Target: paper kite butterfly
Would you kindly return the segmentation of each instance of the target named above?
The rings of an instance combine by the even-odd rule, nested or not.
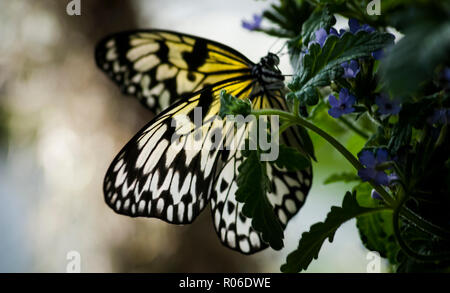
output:
[[[162,111],[130,140],[114,159],[105,176],[103,189],[105,201],[115,212],[133,217],[155,217],[174,224],[190,224],[210,202],[215,229],[222,243],[228,247],[248,255],[268,247],[259,233],[251,227],[251,219],[245,217],[241,212],[243,204],[236,201],[235,197],[238,168],[243,159],[240,149],[229,150],[209,149],[207,139],[201,141],[202,149],[190,149],[184,147],[197,128],[192,121],[186,121],[181,125],[174,125],[170,122],[181,114],[191,118],[196,107],[201,107],[203,123],[200,130],[208,135],[213,132],[219,122],[210,118],[218,114],[220,106],[220,92],[224,90],[238,98],[249,98],[254,109],[269,108],[288,109],[284,96],[286,92],[283,76],[277,67],[279,60],[275,54],[270,53],[256,64],[237,51],[222,44],[202,38],[165,30],[138,30],[122,32],[108,36],[97,45],[95,55],[97,64],[121,89],[123,93],[136,96],[146,107],[157,112]],[[289,172],[268,164],[268,176],[272,183],[271,191],[267,196],[283,228],[302,206],[311,186],[312,176],[311,168],[298,172]],[[289,128],[280,138],[284,144],[297,147],[304,154],[305,144],[311,144],[304,128]],[[244,143],[248,129],[236,132],[232,142],[239,144]],[[170,142],[174,134],[180,134],[180,139],[175,143]]]

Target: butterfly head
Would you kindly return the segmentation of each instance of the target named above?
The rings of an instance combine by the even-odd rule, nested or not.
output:
[[[276,54],[270,53],[268,55],[262,58],[261,59],[261,64],[266,67],[271,68],[277,69],[278,64],[279,65],[280,61],[279,57]]]
[[[264,90],[268,90],[270,91],[274,90],[278,90],[285,87],[284,82],[284,77],[278,67],[280,60],[276,54],[270,53],[266,56],[260,59],[260,61],[253,69],[253,74],[258,80],[261,86]]]

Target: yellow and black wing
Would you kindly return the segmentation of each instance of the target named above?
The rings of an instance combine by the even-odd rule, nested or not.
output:
[[[110,77],[121,89],[123,93],[136,96],[149,109],[157,112],[166,108],[180,98],[200,90],[206,86],[212,86],[227,80],[248,78],[251,74],[250,70],[254,64],[243,55],[235,50],[222,44],[202,38],[165,30],[136,30],[113,34],[104,38],[96,47],[95,56],[98,67],[107,73]]]

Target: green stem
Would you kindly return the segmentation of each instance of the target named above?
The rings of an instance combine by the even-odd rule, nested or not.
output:
[[[363,165],[340,143],[326,132],[304,119],[291,113],[285,111],[274,109],[263,109],[259,110],[253,110],[252,112],[255,116],[264,115],[277,115],[282,119],[298,124],[315,132],[327,141],[349,161],[353,165],[355,169],[359,170],[363,168]],[[441,238],[448,239],[450,235],[448,231],[427,221],[415,213],[407,207],[403,207],[400,215],[424,231],[435,235]],[[392,208],[398,205],[395,199],[381,186],[370,180],[369,183],[381,196],[387,205]]]
[[[404,205],[408,198],[407,196],[403,196],[398,205],[394,210],[393,217],[393,222],[394,234],[398,243],[402,250],[404,252],[410,257],[419,261],[426,262],[430,262],[437,261],[450,258],[450,254],[446,254],[426,255],[418,253],[411,248],[404,240],[401,234],[400,227],[400,213],[404,211]]]
[[[327,133],[318,127],[304,119],[298,116],[294,116],[293,114],[280,110],[272,109],[264,109],[260,110],[255,110],[251,113],[257,116],[262,115],[278,115],[280,118],[288,120],[305,127],[313,131],[322,137],[327,141],[341,153],[357,170],[358,170],[364,167],[361,164],[346,148],[335,139]]]
[[[282,133],[288,128],[294,125],[296,123],[286,122],[282,124],[279,129],[279,133],[281,136],[281,132]]]
[[[363,131],[357,127],[352,123],[350,122],[345,118],[341,116],[339,119],[343,124],[360,136],[365,139],[369,139],[369,135],[368,135]]]
[[[323,138],[329,143],[347,159],[354,167],[357,170],[364,168],[357,158],[351,153],[338,141],[333,137],[318,127],[304,119],[291,113],[280,110],[274,109],[264,109],[260,110],[253,110],[252,113],[257,116],[262,115],[278,115],[282,119],[288,120],[305,127],[311,130],[316,133]],[[389,206],[393,206],[394,201],[391,197],[382,187],[376,184],[372,181],[369,182],[376,191],[380,194],[383,199]]]
[[[294,102],[292,111],[293,115],[297,117],[298,115],[299,117],[299,111],[300,101],[298,99],[294,99]]]
[[[410,209],[405,206],[402,206],[400,216],[412,223],[415,226],[423,231],[427,233],[432,234],[442,239],[445,239],[450,240],[450,232],[446,230],[441,227],[434,224],[428,221]]]

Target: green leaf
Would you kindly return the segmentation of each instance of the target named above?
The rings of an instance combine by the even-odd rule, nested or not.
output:
[[[348,183],[354,181],[358,181],[361,179],[353,172],[344,172],[340,173],[336,173],[331,175],[326,179],[325,178],[324,184],[327,184],[339,182],[343,182]]]
[[[318,29],[323,28],[328,32],[332,26],[336,23],[336,20],[332,13],[326,8],[322,10],[317,10],[309,17],[307,21],[305,21],[302,27],[302,44],[306,46],[309,42],[315,39],[315,33]]]
[[[362,30],[355,34],[348,32],[344,33],[340,38],[334,35],[329,35],[322,49],[318,43],[310,44],[308,53],[302,57],[302,65],[293,80],[287,85],[295,94],[295,98],[299,99],[302,104],[313,105],[317,104],[319,95],[316,88],[329,85],[331,81],[342,75],[343,71],[341,64],[350,60],[370,56],[372,52],[385,47],[393,43],[393,36],[387,33],[377,32],[369,33]]]
[[[353,192],[356,192],[356,198],[359,205],[363,207],[373,208],[375,207],[379,207],[382,205],[382,201],[375,199],[371,197],[372,187],[369,183],[365,182],[361,182],[353,188]]]
[[[450,50],[450,8],[444,9],[435,9],[433,6],[426,9],[422,7],[416,7],[405,12],[397,16],[397,21],[403,25],[406,24],[404,31],[405,36],[396,44],[381,63],[380,70],[383,78],[388,88],[394,96],[401,97],[414,93],[424,81],[431,79],[433,71],[437,65],[444,62],[448,58],[448,54]],[[413,50],[410,48],[418,48]]]
[[[247,99],[244,100],[235,98],[235,97],[230,94],[227,94],[225,90],[220,91],[220,106],[219,115],[222,119],[223,118],[227,115],[240,115],[238,114],[245,116],[249,115],[251,112],[251,102]]]
[[[311,166],[310,160],[306,156],[302,154],[296,149],[292,147],[289,147],[285,145],[279,145],[279,154],[277,159],[271,162],[281,168],[285,168],[289,171],[300,171],[305,169]]]
[[[392,134],[388,145],[388,149],[393,153],[397,153],[401,147],[409,145],[409,143],[411,139],[412,133],[412,129],[411,125],[403,123],[399,123],[395,124],[392,130]]]
[[[392,211],[385,211],[377,213],[361,216],[357,218],[357,222],[356,224],[362,241],[365,247],[369,250],[379,252],[382,257],[388,258],[390,263],[394,265],[397,261],[396,259],[399,251],[399,247],[395,239],[392,220]]]
[[[243,152],[246,157],[238,169],[239,173],[237,179],[238,188],[236,192],[236,201],[244,203],[242,213],[247,217],[252,219],[252,227],[262,233],[262,239],[270,245],[273,249],[278,250],[283,247],[283,240],[284,236],[282,227],[274,212],[273,208],[268,199],[267,194],[270,188],[270,181],[267,175],[266,163],[260,161],[259,157],[260,153],[254,150]]]
[[[310,16],[312,12],[313,8],[307,1],[287,0],[281,0],[279,5],[272,4],[270,9],[264,11],[263,16],[278,27],[274,28],[260,30],[272,35],[282,37],[293,38],[299,35],[302,29],[302,25]]]
[[[309,231],[303,233],[297,249],[289,254],[286,262],[281,268],[281,272],[298,272],[307,268],[313,259],[317,259],[321,247],[327,238],[332,243],[336,230],[345,222],[359,216],[380,211],[383,208],[367,208],[359,206],[354,193],[347,192],[343,200],[342,207],[333,206],[327,216],[326,220],[323,222],[317,223],[311,226]]]

